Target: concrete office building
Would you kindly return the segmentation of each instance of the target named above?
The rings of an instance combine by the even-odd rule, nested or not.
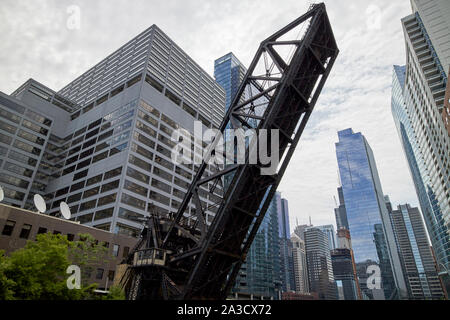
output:
[[[336,283],[335,283],[332,266],[329,245],[329,241],[327,235],[319,229],[312,227],[304,231],[305,247],[308,273],[309,291],[312,292],[316,292],[321,300],[333,300],[337,299]]]
[[[295,233],[291,235],[292,247],[293,265],[293,269],[295,288],[296,293],[304,294],[309,293],[308,273],[306,257],[305,244],[304,240],[300,239]]]
[[[373,292],[380,289],[368,290],[365,283],[368,276],[364,268],[368,266],[367,261],[375,262],[380,268],[382,280],[382,288],[385,298],[403,297],[407,294],[393,231],[388,212],[386,207],[373,153],[365,137],[360,133],[354,133],[352,129],[347,129],[338,132],[339,141],[336,145],[336,152],[345,205],[356,265],[361,264],[362,268],[357,268],[360,286],[368,297],[383,296]]]
[[[413,175],[420,175],[420,181],[414,180],[425,221],[443,280],[448,288],[450,287],[450,185],[450,136],[446,122],[448,113],[446,106],[445,98],[450,60],[450,22],[448,18],[450,14],[450,2],[446,0],[427,1],[423,0],[411,0],[412,14],[405,17],[401,20],[404,33],[406,49],[406,66],[404,84],[402,94],[404,102],[402,106],[407,117],[406,131],[416,163],[407,156],[409,165]],[[400,117],[399,112],[394,112],[394,118]],[[423,196],[425,190],[427,197]]]
[[[56,93],[33,80],[28,81],[10,96],[0,95],[0,108],[3,116],[0,131],[1,162],[0,176],[5,177],[0,183],[5,187],[6,202],[25,208],[29,199],[38,192],[44,196],[51,215],[58,215],[60,201],[66,201],[71,209],[73,220],[108,231],[136,236],[141,228],[141,223],[135,219],[148,215],[153,210],[163,214],[176,212],[196,170],[192,164],[175,165],[171,160],[171,151],[175,144],[170,138],[175,129],[182,128],[194,134],[194,121],[200,121],[203,132],[209,128],[219,127],[224,115],[225,92],[217,83],[155,25],[153,25]],[[206,196],[206,185],[199,190],[202,204],[208,205],[207,222],[211,221],[215,211],[214,204],[220,200],[223,191],[220,185],[216,189],[216,194]],[[186,221],[194,223],[192,204],[185,214]],[[202,156],[199,151],[204,145],[196,143],[195,157]],[[19,168],[9,165],[12,160]],[[209,167],[207,172],[212,172],[215,168]]]
[[[69,241],[79,241],[79,234],[89,234],[109,249],[108,252],[111,258],[106,261],[100,261],[94,265],[91,265],[92,270],[89,278],[81,278],[88,283],[98,283],[98,290],[107,290],[113,283],[117,265],[127,256],[129,252],[137,243],[137,238],[115,234],[95,228],[82,225],[78,223],[26,210],[3,204],[0,204],[0,250],[4,250],[7,255],[25,246],[27,242],[35,240],[37,235],[43,233],[49,233],[66,235]],[[86,276],[82,269],[82,275]]]
[[[336,234],[333,225],[323,225],[321,226],[312,226],[308,228],[312,228],[316,228],[320,230],[327,236],[329,245],[329,250],[332,250],[336,248]],[[304,230],[308,230],[309,229],[307,228]]]
[[[410,299],[442,299],[444,295],[438,276],[435,263],[427,237],[425,228],[418,208],[413,208],[408,204],[403,205],[399,205],[396,210],[390,210],[390,213],[396,235],[406,282]]]

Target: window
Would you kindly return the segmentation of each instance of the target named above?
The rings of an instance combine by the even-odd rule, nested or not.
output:
[[[135,179],[144,183],[148,184],[150,180],[150,178],[149,176],[134,169],[130,167],[128,167],[127,170],[127,176],[131,177]]]
[[[28,224],[24,224],[20,233],[19,237],[23,239],[28,239],[28,237],[29,237],[32,226]]]
[[[132,192],[142,196],[146,197],[148,193],[148,189],[130,181],[126,180],[125,183],[124,188]]]
[[[65,187],[65,188],[60,189],[56,192],[55,197],[56,198],[63,195],[68,193],[69,191],[69,187]]]
[[[67,239],[70,241],[74,241],[75,235],[73,234],[68,233],[67,235]]]
[[[82,224],[92,222],[93,214],[94,213],[89,213],[91,214],[87,214],[80,216],[78,216],[77,221],[78,221]]]
[[[96,203],[96,199],[82,203],[80,207],[80,211],[83,211],[91,209],[95,207]]]
[[[115,271],[113,270],[109,270],[108,275],[108,279],[109,281],[113,281],[114,279]]]
[[[83,181],[72,185],[70,189],[70,192],[76,191],[83,188],[85,184],[85,181]]]
[[[161,117],[162,121],[163,121],[170,126],[175,129],[178,129],[179,127],[177,123],[163,114],[162,115]]]
[[[164,159],[157,155],[155,155],[155,162],[164,167],[170,170],[171,171],[173,170],[174,166],[172,163]]]
[[[111,156],[115,154],[119,153],[126,149],[128,145],[128,143],[123,143],[125,144],[122,144],[112,148],[110,151],[109,156]]]
[[[1,129],[10,133],[15,134],[15,133],[17,129],[18,128],[14,126],[6,123],[2,121],[0,121],[0,129]]]
[[[122,171],[122,167],[118,167],[118,168],[112,170],[105,173],[104,178],[104,180],[106,180],[114,177],[120,175]]]
[[[74,181],[78,180],[87,176],[88,172],[88,170],[84,170],[84,171],[79,172],[74,175],[73,181]]]
[[[137,229],[127,226],[126,226],[119,223],[116,226],[115,233],[125,235],[131,237],[138,237],[140,233],[141,232]]]
[[[84,191],[83,198],[83,199],[86,198],[97,195],[99,192],[100,186],[99,186],[92,188],[88,190]]]
[[[165,183],[162,182],[153,178],[152,181],[151,185],[156,188],[170,194],[171,188],[170,186]]]
[[[126,258],[127,257],[129,253],[129,249],[130,249],[129,247],[125,246],[123,250],[123,258]]]
[[[150,148],[154,148],[155,146],[155,142],[144,136],[138,132],[134,132],[133,137],[136,141],[140,142],[145,145],[149,147]]]
[[[86,186],[89,186],[96,183],[100,182],[102,180],[102,176],[104,175],[101,174],[96,176],[95,176],[91,178],[87,179]]]
[[[33,143],[39,144],[40,145],[44,145],[45,141],[44,139],[23,130],[19,130],[18,135],[20,137]]]
[[[150,199],[157,201],[165,205],[169,206],[170,200],[169,198],[158,193],[154,191],[151,191],[150,194]]]
[[[67,199],[67,203],[71,203],[81,200],[82,193],[81,192],[76,194],[75,194],[68,197]]]
[[[37,233],[38,234],[42,234],[47,233],[47,228],[43,227],[39,227]]]
[[[142,74],[139,74],[139,75],[132,79],[127,82],[127,87],[131,87],[133,85],[137,83],[141,80],[142,76]]]
[[[166,88],[166,91],[165,96],[167,97],[173,102],[178,105],[180,105],[181,101],[181,99],[179,98],[174,94],[168,90]]]
[[[116,201],[116,193],[114,193],[112,194],[98,199],[98,205],[99,207],[113,202]]]
[[[158,127],[158,120],[157,120],[145,113],[139,110],[138,112],[138,116],[142,119],[144,120],[148,123],[152,125],[156,128]]]
[[[60,234],[61,234],[61,231],[54,230],[53,234],[55,235]]]
[[[116,244],[114,244],[113,249],[113,256],[118,257],[119,253],[120,246]]]
[[[16,222],[11,220],[7,220],[3,229],[2,234],[3,235],[7,236],[11,236],[15,226]]]
[[[145,81],[160,92],[164,91],[163,90],[163,85],[162,85],[157,81],[153,79],[153,78],[148,75],[146,75]]]
[[[150,172],[151,171],[151,167],[150,163],[147,162],[141,159],[134,156],[135,155],[130,155],[129,157],[129,161],[130,163],[135,165],[145,170]]]
[[[122,195],[121,202],[125,204],[129,205],[142,210],[145,210],[145,201],[138,199],[127,194],[123,193]]]
[[[146,101],[141,100],[139,105],[146,111],[154,115],[158,118],[159,118],[160,114],[160,112],[145,102]]]
[[[79,158],[80,160],[88,156],[93,154],[94,152],[94,148],[92,148],[90,149],[85,151],[80,154],[80,158]]]
[[[120,208],[119,211],[118,216],[121,218],[132,221],[136,221],[140,218],[141,218],[145,217],[141,214],[128,210],[124,208]]]
[[[102,210],[96,212],[95,214],[94,221],[108,218],[112,217],[114,208],[110,208]]]
[[[13,146],[24,151],[31,153],[34,155],[40,155],[41,151],[41,149],[34,147],[31,145],[27,143],[17,140],[15,140]]]
[[[141,130],[147,134],[152,137],[156,137],[156,131],[143,123],[142,122],[138,120],[136,123],[136,127]]]
[[[172,175],[161,169],[156,167],[154,167],[153,173],[158,176],[170,182],[172,181]]]
[[[99,119],[93,122],[88,126],[88,130],[89,130],[99,125],[100,125],[100,124],[102,120],[103,119]]]
[[[97,271],[96,275],[96,279],[99,280],[103,279],[104,269],[100,268],[98,268]]]
[[[115,180],[115,181],[105,184],[102,185],[101,192],[102,193],[113,190],[117,188],[118,188],[120,180]]]
[[[107,158],[108,154],[108,151],[106,151],[104,152],[99,154],[93,157],[92,163],[95,163],[104,159]]]

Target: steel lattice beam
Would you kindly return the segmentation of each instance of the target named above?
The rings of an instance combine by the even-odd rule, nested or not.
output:
[[[209,158],[203,160],[174,219],[166,222],[160,227],[156,227],[156,221],[150,218],[146,238],[152,237],[153,247],[168,255],[163,266],[134,269],[134,273],[139,275],[138,289],[131,289],[140,298],[149,298],[159,291],[162,299],[224,299],[230,291],[241,265],[245,260],[246,255],[301,136],[338,54],[338,50],[324,4],[312,5],[308,12],[262,42],[234,99],[220,127],[222,134],[231,122],[232,128],[250,128],[256,131],[276,129],[280,131],[278,151],[281,159],[275,174],[262,176],[261,171],[264,167],[261,162],[253,163],[249,161],[250,150],[256,147],[256,137],[252,138],[246,149],[245,163],[222,166],[218,171],[208,176],[206,172]],[[223,182],[224,177],[232,173],[232,178],[225,192],[212,222],[208,225],[206,219],[206,213],[198,193],[200,186],[214,181],[214,186]],[[190,202],[195,204],[196,225],[191,229],[181,222]],[[302,24],[308,24],[302,39],[282,39]],[[284,57],[280,49],[289,46],[293,49],[292,56]],[[149,241],[142,241],[139,247],[151,246]],[[215,148],[220,139],[215,139],[211,147]],[[153,281],[159,276],[161,281]],[[265,74],[261,74],[261,65]],[[137,247],[130,256],[137,252]]]

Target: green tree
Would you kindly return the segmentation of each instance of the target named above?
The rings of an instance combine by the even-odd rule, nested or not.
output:
[[[95,267],[108,259],[108,249],[97,243],[91,235],[80,235],[80,241],[70,242],[65,235],[39,234],[36,241],[28,241],[25,247],[11,253],[9,257],[0,252],[0,299],[4,300],[9,299],[57,300],[76,299],[98,299],[98,296],[94,294],[95,284],[88,285],[87,277]],[[70,265],[80,266],[82,283],[81,289],[68,290],[67,283],[69,275],[65,272]]]
[[[108,291],[110,292],[105,296],[101,299],[104,300],[125,300],[125,294],[121,288],[117,286],[111,286]]]

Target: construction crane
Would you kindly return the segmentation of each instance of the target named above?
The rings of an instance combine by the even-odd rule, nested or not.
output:
[[[118,277],[128,299],[134,300],[155,299],[201,299],[225,299],[230,293],[241,265],[246,259],[246,255],[301,136],[339,52],[327,14],[325,4],[311,4],[309,11],[262,42],[220,126],[221,134],[229,127],[253,132],[245,145],[245,161],[215,165],[213,171],[210,161],[221,139],[214,139],[207,157],[203,160],[176,214],[163,214],[154,210],[146,220],[140,239],[123,263],[118,268]],[[269,170],[270,164],[260,160],[253,161],[249,155],[258,148],[258,132],[268,131],[268,139],[276,137],[278,143],[269,147],[268,156],[277,154],[279,160],[275,169]],[[206,199],[216,199],[213,205]]]

